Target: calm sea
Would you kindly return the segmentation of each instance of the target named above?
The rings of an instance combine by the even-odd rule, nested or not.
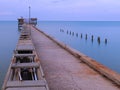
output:
[[[53,22],[49,21],[51,22],[39,22],[38,27],[45,32],[61,41],[70,46],[91,57],[97,61],[108,67],[117,72],[120,73],[120,39],[120,22],[114,21],[111,22],[107,21],[79,21],[67,22],[69,21],[63,22],[65,21],[57,22]],[[97,41],[98,37],[100,37],[100,42]],[[93,34],[93,40],[92,42],[91,38]],[[107,39],[107,43],[105,43],[105,38]],[[86,33],[87,35],[87,40],[86,37]],[[82,37],[81,39],[81,35],[82,33]],[[74,31],[74,35],[73,33]]]
[[[120,22],[90,22],[86,21],[82,22],[76,21],[40,21],[42,22],[38,22],[38,27],[45,32],[53,37],[54,37],[60,41],[61,41],[70,46],[91,57],[97,61],[114,70],[119,73],[120,73],[120,51],[120,40],[119,42],[120,36]],[[17,22],[13,21],[0,21],[0,89],[3,83],[4,77],[5,76],[7,71],[10,64],[11,59],[13,54],[13,50],[15,49],[17,41],[18,41],[19,33],[17,25]],[[100,42],[99,44],[97,40],[98,36],[100,37]],[[104,39],[107,38],[107,42],[105,45]],[[91,39],[92,34],[94,37],[93,42]],[[87,35],[87,40],[86,37],[86,33]],[[81,35],[82,33],[82,37],[81,39]],[[74,35],[73,33],[74,31]]]
[[[7,71],[10,64],[11,59],[13,54],[13,50],[15,49],[17,41],[18,41],[19,33],[17,29],[17,22],[13,21],[0,21],[0,89],[3,83],[4,77],[5,76]]]

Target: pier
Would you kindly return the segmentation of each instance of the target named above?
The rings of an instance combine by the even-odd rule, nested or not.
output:
[[[46,80],[45,80],[43,71],[41,66],[40,59],[39,57],[38,59],[37,53],[33,44],[33,42],[31,36],[31,29],[27,27],[27,23],[26,25],[25,23],[21,26],[19,26],[23,28],[21,30],[21,34],[20,36],[15,50],[14,51],[12,60],[5,78],[3,85],[2,90],[49,90]]]
[[[60,42],[54,38],[53,38],[37,28],[36,26],[31,23],[32,24],[23,23],[22,26],[20,24],[21,30],[21,34],[19,39],[15,50],[14,51],[13,57],[10,66],[6,75],[2,89],[3,90],[27,90],[25,89],[34,90],[120,90],[120,75],[104,66],[87,56]],[[26,74],[27,72],[27,76],[26,78]]]
[[[116,82],[118,86],[120,85],[119,80],[120,80],[120,76],[111,70],[110,70],[106,67],[100,64],[83,54],[82,54],[79,52],[66,45],[65,44],[58,41],[54,38],[51,37],[45,33],[41,31],[35,27],[31,27],[32,29],[31,35],[32,35],[33,42],[39,57],[41,57],[41,63],[43,68],[44,74],[45,72],[45,77],[48,83],[50,90],[119,90],[119,87],[117,87],[114,81],[116,81]],[[111,82],[110,78],[114,80],[112,81]],[[110,76],[112,77],[109,78],[109,75]],[[105,75],[106,73],[106,77]],[[114,78],[116,78],[115,80]]]

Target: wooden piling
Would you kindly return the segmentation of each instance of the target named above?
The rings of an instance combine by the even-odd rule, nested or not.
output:
[[[70,34],[71,36],[71,32],[70,30]]]
[[[107,44],[107,39],[105,37],[105,44]]]
[[[78,37],[78,33],[76,33],[77,38]]]
[[[91,41],[93,42],[94,38],[93,34],[91,37]]]
[[[87,41],[87,35],[86,33],[85,38]]]
[[[91,37],[92,41],[94,38],[93,34]]]
[[[82,32],[81,34],[81,39],[82,37]]]
[[[98,40],[98,44],[100,44],[101,40],[100,41],[100,37],[98,37],[97,42]]]

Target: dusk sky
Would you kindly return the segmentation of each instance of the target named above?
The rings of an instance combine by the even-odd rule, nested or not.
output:
[[[31,11],[32,11],[31,15],[32,17],[36,17],[40,20],[52,20],[77,21],[120,21],[120,0],[0,0],[0,20],[17,20],[18,17],[22,16],[26,18],[28,17],[28,10],[29,4],[31,7]]]

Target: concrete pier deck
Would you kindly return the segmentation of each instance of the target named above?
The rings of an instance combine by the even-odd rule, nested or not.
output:
[[[40,59],[44,74],[49,86],[50,90],[120,90],[116,85],[112,84],[112,82],[102,76],[97,72],[92,69],[84,63],[79,59],[75,57],[65,50],[58,45],[50,39],[44,35],[44,34],[40,32],[35,28],[31,27],[31,34],[33,41],[35,47],[38,55]]]

